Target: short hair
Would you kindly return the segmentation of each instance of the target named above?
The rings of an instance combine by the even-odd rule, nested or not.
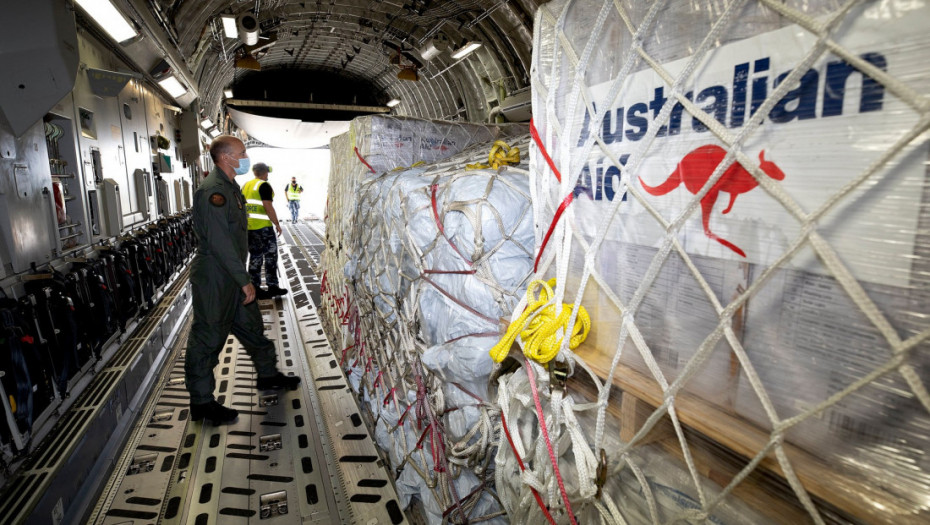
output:
[[[211,158],[215,164],[216,163],[220,155],[232,153],[234,141],[239,140],[235,137],[230,135],[222,135],[215,138],[211,143],[209,149]]]

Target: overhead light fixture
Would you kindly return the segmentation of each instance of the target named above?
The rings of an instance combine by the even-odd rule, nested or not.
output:
[[[237,20],[238,37],[241,42],[248,46],[253,46],[258,43],[259,33],[259,24],[255,17],[250,12],[245,12],[240,15]]]
[[[134,28],[118,10],[113,5],[110,0],[76,0],[78,5],[112,38],[118,42],[124,42],[137,36],[138,32]]]
[[[172,75],[158,81],[158,84],[171,96],[176,99],[181,96],[187,93],[187,89]]]
[[[212,121],[208,118],[204,118],[200,123],[202,128],[208,129],[212,127],[213,125]]]
[[[434,58],[448,48],[449,40],[440,33],[440,36],[438,36],[429,40],[418,50],[423,60],[428,61]]]
[[[395,99],[392,99],[386,103],[387,107],[391,107],[392,108],[398,105],[401,101],[399,99],[393,98]]]
[[[232,89],[227,89],[225,90],[224,91],[224,97],[228,99],[233,98],[233,93]]]
[[[209,135],[213,138],[215,138],[222,134],[221,133],[219,129],[215,128],[209,130]]]
[[[468,41],[463,44],[459,49],[454,51],[451,56],[454,59],[460,59],[466,56],[482,46],[482,43],[477,41]]]
[[[224,31],[224,35],[229,38],[238,38],[238,32],[236,20],[235,16],[231,14],[224,14],[220,16],[222,21]]]

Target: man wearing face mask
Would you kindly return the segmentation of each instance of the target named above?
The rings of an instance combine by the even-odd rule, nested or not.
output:
[[[205,418],[216,424],[228,423],[236,419],[239,413],[216,402],[213,394],[216,384],[213,370],[219,361],[219,355],[230,333],[236,336],[254,363],[257,374],[257,389],[296,389],[301,381],[297,376],[286,376],[277,370],[277,356],[273,342],[263,335],[264,324],[255,300],[256,292],[246,267],[248,252],[248,217],[244,198],[234,176],[248,173],[250,162],[243,143],[235,137],[225,135],[216,138],[209,148],[215,166],[194,194],[193,213],[193,228],[198,241],[197,251],[191,267],[190,278],[192,286],[194,320],[188,340],[185,362],[185,384],[190,395],[191,417],[195,422]]]

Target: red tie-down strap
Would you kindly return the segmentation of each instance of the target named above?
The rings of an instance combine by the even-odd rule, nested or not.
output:
[[[474,263],[463,255],[458,248],[449,238],[444,231],[444,227],[438,215],[437,202],[437,193],[438,185],[434,183],[431,187],[431,203],[434,219],[439,230],[442,235],[457,254],[470,266]]]
[[[354,151],[360,161],[369,169],[371,173],[376,173],[376,172],[367,162],[361,155],[357,147],[356,148],[355,146]]]
[[[574,195],[574,190],[567,195],[558,208],[556,212],[540,247],[534,263],[534,272],[538,271],[538,265],[550,238],[564,211],[572,202]],[[545,148],[532,120],[530,122],[530,131],[533,139],[557,180],[561,183],[561,175]]]
[[[522,472],[526,469],[522,459],[518,453],[507,425],[505,416],[503,412],[501,412],[502,427],[516,459]],[[556,522],[543,502],[541,497],[536,489],[531,486],[530,489],[537,503],[550,524],[556,525]]]
[[[340,367],[344,362],[346,358],[347,354],[347,353],[350,349],[354,348],[354,344],[345,348],[342,352],[342,356],[339,363]]]
[[[346,284],[345,289],[345,311],[341,317],[342,325],[349,325],[349,317],[351,312],[352,304],[348,286]]]

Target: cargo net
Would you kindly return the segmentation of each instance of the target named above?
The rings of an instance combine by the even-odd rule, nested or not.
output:
[[[415,495],[421,502],[430,523],[506,523],[503,510],[493,490],[493,462],[500,416],[487,388],[492,365],[487,352],[499,339],[501,319],[514,309],[531,273],[534,239],[526,152],[529,142],[526,126],[509,126],[495,131],[505,140],[480,142],[453,156],[431,164],[417,163],[368,177],[357,186],[357,209],[347,245],[344,344],[338,362],[373,419],[374,434],[395,472],[397,490],[405,507]]]
[[[345,269],[350,261],[351,236],[357,224],[358,189],[362,181],[392,170],[420,163],[431,163],[450,157],[477,143],[486,143],[499,136],[508,135],[509,126],[470,124],[386,116],[368,116],[355,119],[350,123],[349,132],[333,138],[330,143],[331,159],[327,206],[324,221],[326,225],[326,246],[320,260],[323,270],[322,285],[328,292],[322,305],[324,325],[329,334],[342,334],[347,322],[351,295],[345,277]]]
[[[926,523],[930,518],[930,444],[928,247],[927,130],[930,125],[927,6],[900,2],[651,2],[562,0],[543,5],[536,16],[533,71],[534,142],[531,163],[539,278],[554,278],[554,295],[543,304],[573,307],[564,326],[575,326],[587,310],[592,322],[587,340],[572,350],[566,335],[556,358],[542,364],[511,348],[497,384],[503,434],[496,458],[496,490],[511,518],[518,523],[834,523],[857,522]],[[538,281],[510,319],[534,322],[523,310],[545,287]]]

